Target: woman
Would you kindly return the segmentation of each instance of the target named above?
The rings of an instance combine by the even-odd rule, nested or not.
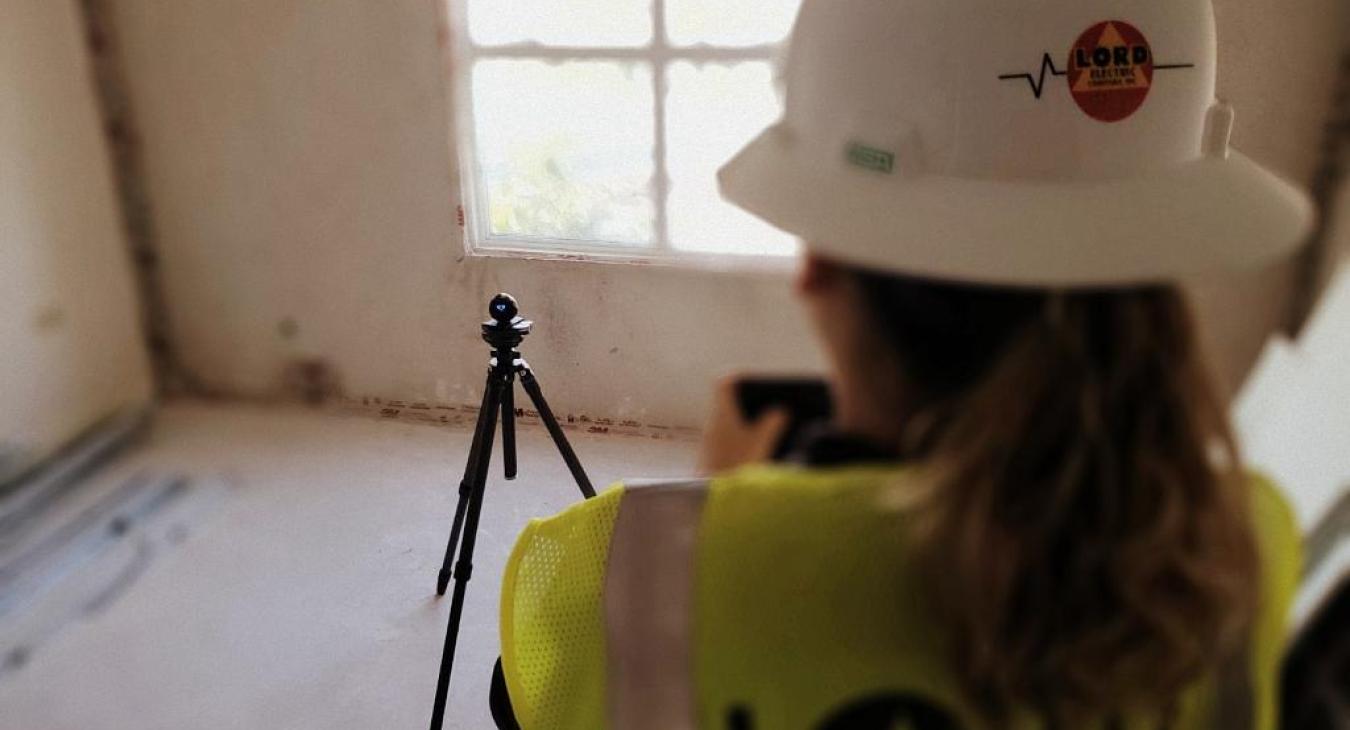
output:
[[[1272,486],[1244,471],[1198,346],[1190,313],[1175,281],[1199,270],[1253,265],[1290,251],[1308,227],[1308,206],[1300,194],[1227,147],[1233,111],[1214,100],[1214,23],[1208,0],[1054,0],[1013,5],[993,0],[806,0],[792,41],[784,118],[722,170],[726,197],[808,242],[798,286],[828,355],[838,415],[831,427],[800,444],[790,465],[763,465],[782,428],[783,414],[745,424],[724,385],[704,453],[711,480],[643,487],[628,484],[525,530],[506,572],[502,610],[504,688],[522,726],[555,728],[1273,728],[1283,620],[1298,569],[1298,542],[1288,509]]]

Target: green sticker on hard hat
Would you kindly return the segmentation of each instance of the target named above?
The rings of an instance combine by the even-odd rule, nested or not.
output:
[[[887,174],[893,173],[895,165],[895,153],[858,143],[851,143],[847,150],[847,159],[851,165]]]

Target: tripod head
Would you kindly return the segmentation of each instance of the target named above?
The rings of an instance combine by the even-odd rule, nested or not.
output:
[[[482,324],[482,338],[495,350],[509,352],[519,346],[523,340],[532,330],[533,323],[519,316],[519,307],[513,296],[502,292],[492,299],[488,308],[491,319]]]

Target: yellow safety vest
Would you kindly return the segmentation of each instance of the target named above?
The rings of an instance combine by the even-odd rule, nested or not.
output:
[[[618,486],[555,517],[532,522],[520,536],[504,575],[501,609],[502,671],[521,727],[555,730],[727,728],[830,730],[855,726],[870,711],[894,711],[915,730],[974,730],[981,727],[962,697],[947,661],[942,624],[927,612],[922,583],[904,557],[902,520],[885,504],[907,473],[896,467],[814,468],[757,465],[704,483]],[[1255,730],[1275,730],[1278,670],[1285,639],[1285,617],[1300,571],[1300,540],[1289,508],[1269,481],[1254,479],[1253,510],[1262,556],[1262,607],[1252,634],[1248,681],[1253,716],[1243,724]],[[1215,678],[1207,678],[1183,694],[1176,730],[1213,729],[1219,712]],[[1156,721],[1139,718],[1124,727],[1156,730]],[[1028,714],[1015,727],[1040,728],[1040,722]]]

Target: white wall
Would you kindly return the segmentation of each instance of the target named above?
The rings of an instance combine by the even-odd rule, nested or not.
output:
[[[149,400],[150,384],[132,281],[76,3],[45,0],[0,0],[0,166],[0,479],[47,454],[93,422],[123,406]],[[6,462],[5,454],[25,456]]]
[[[499,289],[514,291],[541,326],[525,348],[559,410],[669,425],[698,425],[712,374],[733,366],[809,369],[819,361],[784,277],[712,274],[651,267],[584,263],[465,259],[454,210],[460,194],[452,148],[438,0],[372,3],[365,0],[118,0],[116,14],[146,146],[150,183],[164,243],[165,282],[178,346],[185,362],[203,381],[226,392],[256,395],[278,392],[287,361],[300,356],[323,356],[338,371],[348,395],[464,403],[478,399],[485,352],[474,331],[487,297]],[[1239,106],[1238,144],[1300,180],[1310,176],[1334,50],[1321,43],[1337,0],[1220,1],[1225,44],[1224,93]],[[1208,287],[1206,298],[1214,345],[1230,383],[1248,366],[1269,328],[1281,320],[1290,279],[1288,268]],[[287,340],[277,328],[288,317],[299,324],[299,335]]]

